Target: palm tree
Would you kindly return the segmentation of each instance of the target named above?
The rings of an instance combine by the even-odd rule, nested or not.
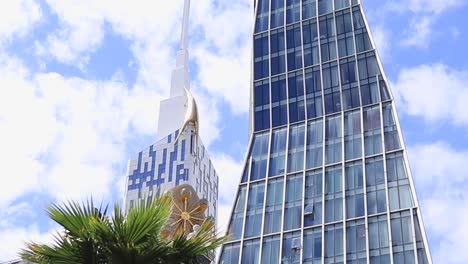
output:
[[[64,228],[64,232],[57,234],[53,245],[42,245],[35,243],[28,243],[21,253],[22,258],[36,263],[99,264],[104,263],[115,264],[184,263],[189,264],[206,262],[206,256],[225,241],[225,237],[218,237],[211,220],[205,221],[198,231],[188,237],[184,234],[168,237],[161,235],[161,231],[166,227],[171,210],[172,199],[168,196],[163,196],[148,204],[143,204],[131,209],[126,216],[117,202],[112,213],[109,217],[107,206],[95,208],[92,200],[82,204],[71,202],[61,205],[53,204],[47,208],[47,215]]]

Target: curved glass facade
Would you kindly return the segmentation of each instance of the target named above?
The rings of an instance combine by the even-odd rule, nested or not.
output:
[[[250,146],[228,232],[230,239],[223,247],[219,263],[372,263],[379,264],[396,263],[432,263],[423,226],[393,99],[367,25],[360,2],[355,0],[257,0],[253,41],[252,130]]]

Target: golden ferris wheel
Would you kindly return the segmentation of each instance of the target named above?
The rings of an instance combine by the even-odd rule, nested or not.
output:
[[[188,235],[193,232],[198,230],[205,220],[211,220],[205,216],[205,212],[208,207],[208,203],[206,199],[200,199],[193,188],[193,187],[187,184],[183,184],[168,191],[172,199],[172,205],[171,214],[168,220],[168,223],[165,229],[163,230],[162,235],[166,237],[172,237],[183,234]]]

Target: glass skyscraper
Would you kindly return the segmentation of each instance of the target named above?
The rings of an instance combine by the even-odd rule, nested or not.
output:
[[[250,112],[251,116],[250,141],[244,169],[231,215],[228,233],[230,238],[221,250],[220,263],[312,263],[316,264],[343,263],[373,263],[377,264],[398,263],[432,263],[401,131],[393,98],[359,0],[255,0],[255,19]]]

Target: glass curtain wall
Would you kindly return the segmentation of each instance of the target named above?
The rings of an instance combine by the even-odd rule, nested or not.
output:
[[[251,138],[242,176],[230,219],[229,240],[221,250],[220,263],[319,263],[384,264],[416,263],[421,264],[432,263],[422,222],[393,99],[367,25],[360,0],[256,0],[252,63]]]

